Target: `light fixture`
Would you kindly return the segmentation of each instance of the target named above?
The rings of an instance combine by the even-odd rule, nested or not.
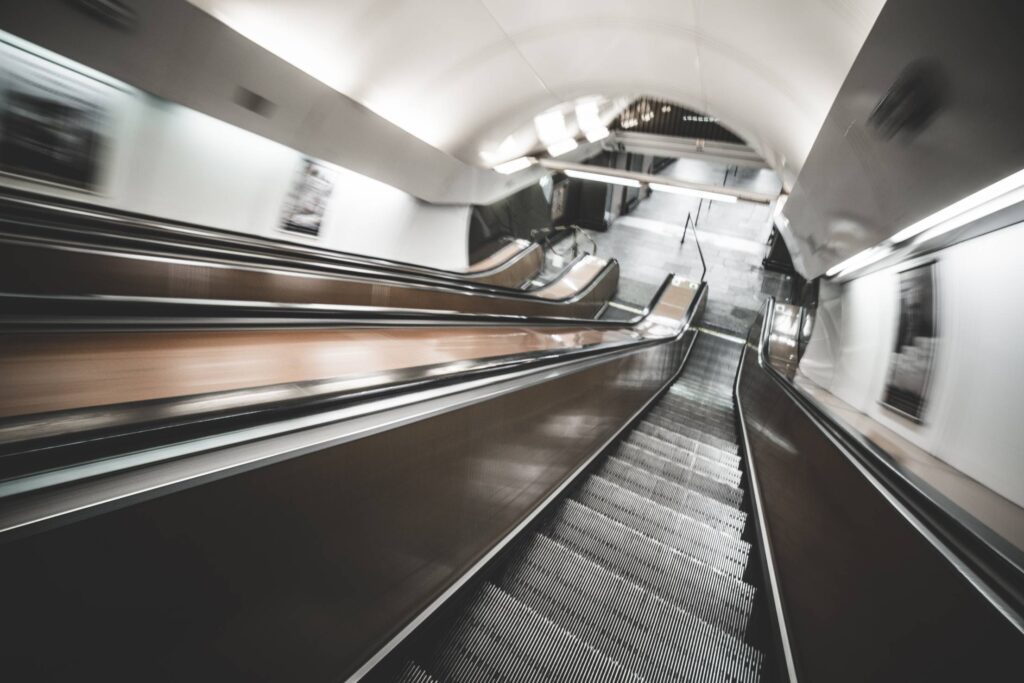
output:
[[[593,101],[579,103],[576,107],[576,119],[580,129],[585,132],[592,129],[604,128],[604,126],[600,119],[598,102]]]
[[[670,193],[691,196],[730,203],[736,203],[737,197],[733,195],[672,185],[657,183],[649,183],[649,187],[654,191]]]
[[[900,243],[930,230],[927,240],[1024,200],[1024,170],[1021,170],[978,191],[938,211],[895,233],[889,240],[893,243]]]
[[[493,170],[501,174],[506,175],[514,173],[527,168],[532,165],[535,161],[532,157],[528,157],[524,156],[493,166]]]
[[[558,110],[553,110],[539,115],[534,118],[534,124],[539,140],[545,145],[552,145],[561,140],[564,140],[568,135],[564,116],[562,112]]]
[[[865,267],[878,261],[890,254],[892,250],[886,243],[882,243],[873,247],[866,249],[843,261],[827,270],[825,274],[828,277],[833,277]]]
[[[572,137],[559,142],[553,143],[546,148],[551,157],[557,157],[567,153],[577,148],[577,143]]]
[[[898,231],[883,243],[864,250],[827,270],[825,276],[832,277],[860,269],[877,262],[892,252],[892,246],[922,235],[920,242],[929,240],[992,214],[1005,208],[1024,201],[1024,169],[996,182]]]
[[[572,169],[565,169],[564,172],[568,177],[586,180],[590,180],[609,184],[620,185],[630,187],[640,187],[641,183],[634,179],[592,172]]]
[[[592,143],[597,142],[609,136],[610,132],[608,128],[602,126],[598,128],[589,129],[584,131],[587,140]]]

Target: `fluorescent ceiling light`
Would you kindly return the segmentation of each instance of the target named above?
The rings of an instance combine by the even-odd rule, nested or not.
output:
[[[976,220],[1021,201],[1021,191],[1024,186],[1024,170],[1021,170],[966,197],[895,233],[890,239],[894,243],[900,243],[932,229],[929,239]]]
[[[562,140],[568,137],[568,133],[564,116],[561,111],[555,110],[537,116],[534,120],[534,125],[539,139],[545,145],[553,145],[557,141]]]
[[[825,274],[828,277],[832,277],[865,267],[878,261],[890,254],[892,250],[884,243],[864,250],[827,270]]]
[[[737,197],[733,195],[684,187],[659,183],[650,183],[648,187],[655,191],[692,196],[730,203],[736,203]]]
[[[600,128],[605,126],[600,119],[598,102],[594,101],[580,103],[576,107],[576,116],[577,122],[581,130],[587,130]]]
[[[602,126],[599,128],[592,128],[584,131],[587,140],[592,143],[603,139],[609,136],[610,132],[608,128]]]
[[[557,157],[567,153],[577,148],[578,145],[574,139],[569,138],[553,144],[547,147],[547,151],[551,157]]]
[[[493,170],[501,174],[508,175],[527,168],[535,162],[533,158],[524,156],[494,166]]]
[[[592,172],[569,169],[563,171],[569,177],[585,180],[589,180],[611,184],[620,185],[630,187],[640,187],[640,182],[634,179]]]

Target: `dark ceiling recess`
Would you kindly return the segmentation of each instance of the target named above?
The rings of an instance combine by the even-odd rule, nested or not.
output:
[[[680,106],[671,102],[643,97],[636,100],[626,107],[609,128],[616,131],[645,133],[744,144],[743,140],[718,123],[718,119]]]

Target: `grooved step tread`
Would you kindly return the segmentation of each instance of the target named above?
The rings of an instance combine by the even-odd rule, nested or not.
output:
[[[671,509],[691,517],[737,539],[741,538],[746,519],[745,513],[699,492],[689,489],[620,460],[608,458],[596,473],[620,486]]]
[[[542,532],[546,535],[697,617],[735,636],[741,637],[745,633],[753,606],[754,591],[752,587],[643,534],[568,498]]]
[[[502,588],[542,615],[584,640],[631,671],[650,681],[673,680],[756,680],[761,661],[760,653],[750,646],[556,541],[538,533],[526,544],[500,580]]]
[[[667,415],[662,413],[650,412],[644,416],[644,420],[671,430],[683,429],[685,434],[690,430],[697,430],[700,434],[700,440],[710,442],[716,445],[723,443],[732,445],[736,443],[735,432],[730,428],[723,427],[710,422],[702,421],[698,418],[691,418],[684,415]]]
[[[659,427],[668,431],[673,431],[696,440],[716,447],[723,450],[737,452],[738,448],[736,440],[721,437],[707,432],[696,426],[644,416],[639,424],[654,427]]]
[[[670,461],[648,453],[634,447],[627,449],[609,458],[609,462],[615,460],[629,464],[676,485],[697,492],[731,507],[739,509],[743,496],[742,491],[728,483],[714,478],[689,468],[681,467]]]
[[[671,447],[661,447],[656,443],[646,445],[626,440],[621,443],[616,454],[623,459],[640,458],[642,453],[644,459],[655,458],[678,467],[692,470],[701,474],[726,483],[735,488],[741,488],[742,474],[739,469],[713,460],[696,453],[689,452]]]
[[[654,501],[619,486],[594,474],[572,496],[581,504],[717,569],[741,581],[749,561],[750,543],[729,536],[684,514],[676,512]]]
[[[492,583],[485,583],[476,594],[456,625],[424,665],[439,681],[474,683],[481,681],[534,682],[567,681],[623,681],[640,682],[640,678],[561,627],[555,624]]]
[[[738,469],[741,461],[738,455],[738,444],[731,449],[725,449],[702,443],[694,438],[647,423],[640,422],[632,432],[627,436],[626,441],[641,441],[646,437],[654,438],[690,452],[698,453],[708,458]]]
[[[397,683],[437,683],[437,680],[414,662],[410,661],[405,664],[397,679]]]

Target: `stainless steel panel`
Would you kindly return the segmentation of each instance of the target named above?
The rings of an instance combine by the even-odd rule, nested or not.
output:
[[[1011,2],[964,2],[960,0],[906,0],[886,3],[843,84],[808,157],[784,211],[790,222],[787,242],[793,248],[797,269],[810,278],[936,211],[1024,167],[1024,139],[1019,122],[1024,118],[1024,98],[1020,86],[1020,27],[1024,22],[1024,6]]]

